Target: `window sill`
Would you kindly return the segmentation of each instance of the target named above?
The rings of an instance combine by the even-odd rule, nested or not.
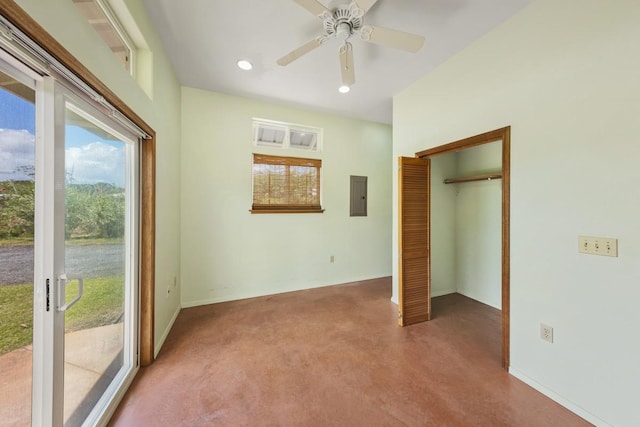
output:
[[[249,212],[252,214],[296,214],[317,213],[323,213],[324,209],[277,209],[251,209]]]

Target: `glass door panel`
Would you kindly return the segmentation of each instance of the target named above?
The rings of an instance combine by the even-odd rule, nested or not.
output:
[[[72,305],[64,312],[64,417],[65,425],[80,425],[93,413],[99,412],[109,398],[119,375],[131,368],[131,291],[135,276],[133,272],[136,239],[131,231],[131,213],[134,194],[131,163],[132,146],[71,104],[67,104],[65,118],[65,203],[66,207],[65,226],[65,271],[67,278],[65,289],[65,302]]]
[[[97,425],[116,408],[118,392],[132,379],[138,364],[137,308],[138,294],[138,181],[139,144],[137,136],[115,119],[107,109],[55,77],[40,75],[0,48],[0,426],[61,425]]]
[[[34,214],[35,190],[35,90],[0,70],[0,425],[31,426],[32,367],[34,266]]]

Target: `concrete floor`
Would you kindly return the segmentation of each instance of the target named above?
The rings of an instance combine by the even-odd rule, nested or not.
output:
[[[382,279],[186,309],[181,312],[155,363],[141,370],[111,421],[112,426],[433,426],[584,426],[588,423],[510,375],[500,367],[500,311],[457,294],[433,299],[433,321],[403,328],[397,327],[397,307],[390,302],[391,288],[390,278]]]
[[[64,406],[65,421],[73,424],[75,419],[81,418],[91,410],[97,397],[87,402],[86,396],[93,392],[101,394],[102,390],[94,390],[99,382],[110,381],[115,374],[112,367],[116,358],[122,358],[123,328],[122,323],[114,324],[65,334],[65,397]],[[0,356],[0,426],[31,426],[32,362],[32,346],[27,346]]]

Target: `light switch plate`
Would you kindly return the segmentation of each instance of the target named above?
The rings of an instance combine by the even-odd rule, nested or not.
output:
[[[615,238],[602,237],[586,236],[579,236],[578,247],[579,252],[581,253],[605,256],[616,257],[618,256],[618,240]]]

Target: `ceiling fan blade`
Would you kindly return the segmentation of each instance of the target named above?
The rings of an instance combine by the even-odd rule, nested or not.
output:
[[[289,64],[304,55],[315,49],[323,44],[325,40],[321,37],[317,37],[303,45],[277,60],[278,65],[285,66]]]
[[[354,2],[361,10],[362,8],[363,13],[365,13],[379,0],[355,0]]]
[[[325,12],[330,13],[328,9],[316,0],[293,0],[298,4],[313,14],[317,16],[322,16]]]
[[[381,45],[415,53],[421,49],[424,43],[424,37],[417,35],[397,30],[373,26],[365,26],[360,31],[360,35],[363,40]]]
[[[355,73],[353,60],[353,56],[352,45],[347,42],[341,46],[339,51],[341,72],[342,80],[342,84],[346,86],[352,86],[355,82]]]

